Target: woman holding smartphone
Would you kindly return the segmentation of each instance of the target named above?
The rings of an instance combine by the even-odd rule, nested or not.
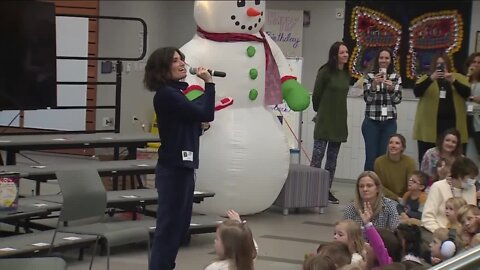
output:
[[[418,160],[421,161],[426,151],[434,146],[438,135],[451,128],[455,128],[461,133],[461,143],[466,144],[468,139],[465,102],[470,95],[470,89],[467,77],[459,73],[452,72],[452,67],[449,56],[445,54],[440,54],[433,57],[430,67],[430,74],[421,76],[417,81],[414,87],[414,95],[419,98],[415,119],[413,131],[413,136],[418,142]]]
[[[402,99],[402,83],[400,75],[394,72],[393,55],[391,50],[387,48],[381,48],[378,52],[374,62],[373,69],[364,76],[364,99],[366,103],[365,117],[362,126],[362,133],[364,138],[366,154],[364,168],[365,171],[373,171],[375,158],[385,154],[390,136],[396,133],[397,129],[397,112],[396,105],[400,103]]]

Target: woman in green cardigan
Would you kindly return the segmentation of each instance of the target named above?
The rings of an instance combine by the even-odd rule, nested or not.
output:
[[[441,54],[433,57],[430,67],[430,75],[423,75],[417,81],[414,87],[414,92],[415,96],[420,98],[418,102],[413,130],[413,138],[418,141],[418,160],[421,161],[426,150],[435,146],[438,134],[442,134],[446,129],[455,128],[460,131],[462,143],[466,144],[468,139],[466,117],[466,108],[465,103],[470,94],[470,89],[467,77],[459,73],[452,72],[450,59],[446,54]]]
[[[312,99],[313,108],[317,113],[315,118],[314,137],[314,143],[311,164],[311,166],[320,168],[326,151],[327,153],[327,159],[325,165],[325,169],[330,173],[330,189],[335,173],[338,153],[342,142],[346,142],[348,134],[347,123],[347,95],[349,88],[350,77],[346,63],[348,62],[348,49],[343,42],[336,42],[330,47],[328,62],[319,69],[316,79]],[[338,199],[329,191],[329,203],[339,204]]]

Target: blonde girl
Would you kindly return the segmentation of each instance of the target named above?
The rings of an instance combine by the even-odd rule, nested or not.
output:
[[[254,244],[253,237],[251,231],[245,222],[240,222],[236,220],[226,220],[218,226],[216,233],[215,244],[215,251],[217,255],[217,259],[205,268],[205,270],[228,270],[232,269],[243,270],[254,270],[254,265],[253,261],[257,254]]]
[[[472,247],[472,240],[476,234],[480,233],[480,227],[477,221],[476,217],[480,215],[480,209],[475,205],[467,204],[469,205],[462,206],[458,211],[457,218],[461,225],[462,237],[464,248],[468,248]]]
[[[445,204],[445,214],[448,220],[448,223],[447,228],[451,229],[455,229],[458,230],[461,226],[457,218],[457,215],[458,211],[462,206],[467,205],[467,202],[461,197],[452,197],[447,200]]]
[[[350,252],[352,256],[351,264],[361,264],[365,263],[366,259],[366,254],[365,243],[360,226],[359,224],[352,220],[346,220],[337,222],[334,231],[334,240],[340,242],[347,244]]]

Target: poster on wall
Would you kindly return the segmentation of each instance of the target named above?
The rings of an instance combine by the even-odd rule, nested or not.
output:
[[[286,57],[302,57],[303,28],[303,10],[278,10],[268,9],[266,15],[266,20],[264,26],[264,32],[268,34],[276,43],[280,48]]]

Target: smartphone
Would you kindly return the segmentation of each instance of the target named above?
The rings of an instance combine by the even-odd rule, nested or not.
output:
[[[444,63],[440,63],[438,64],[436,69],[441,72],[444,72],[445,70],[445,64]]]

